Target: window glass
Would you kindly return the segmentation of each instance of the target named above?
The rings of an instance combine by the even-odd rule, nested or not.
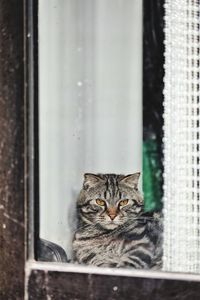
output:
[[[40,230],[41,246],[39,258],[51,261],[51,255],[45,254],[44,248],[62,246],[62,254],[66,252],[65,260],[100,266],[107,266],[143,268],[156,267],[157,262],[151,255],[160,242],[158,231],[160,230],[159,215],[144,211],[144,205],[142,189],[142,146],[143,142],[142,97],[142,0],[45,0],[39,2],[39,133],[40,153],[39,157],[40,171]],[[152,180],[148,157],[149,152],[156,154],[156,145],[151,138],[144,147],[145,167],[150,176],[145,180]],[[147,246],[149,253],[138,254],[141,249],[135,246],[138,239],[142,245],[147,227],[152,229]],[[132,248],[135,254],[132,258],[130,252]],[[154,237],[158,243],[154,246]],[[87,240],[86,245],[82,240]],[[78,252],[83,248],[83,253]],[[105,236],[106,242],[102,242]],[[134,247],[130,246],[130,240]]]

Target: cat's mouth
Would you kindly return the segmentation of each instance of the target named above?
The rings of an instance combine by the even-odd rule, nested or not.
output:
[[[113,230],[120,226],[124,223],[124,219],[123,219],[118,216],[117,216],[113,219],[108,216],[109,215],[103,215],[105,216],[100,216],[102,217],[98,220],[98,224],[105,229],[109,230]]]
[[[107,224],[107,228],[110,229],[114,229],[119,226],[119,225],[112,222],[108,223],[110,224]]]
[[[103,224],[100,225],[106,229],[113,230],[117,228],[117,227],[121,225],[119,224],[114,221],[111,221],[107,222]]]

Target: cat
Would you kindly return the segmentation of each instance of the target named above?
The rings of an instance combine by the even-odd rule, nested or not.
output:
[[[73,241],[73,262],[81,264],[92,265],[106,267],[120,267],[140,269],[160,269],[162,265],[162,218],[160,213],[144,213],[144,207],[143,198],[138,189],[138,184],[140,173],[136,173],[128,175],[104,174],[92,174],[86,173],[84,177],[83,187],[77,200],[77,210],[78,224]]]

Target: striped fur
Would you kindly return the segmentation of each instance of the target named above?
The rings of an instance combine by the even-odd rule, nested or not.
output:
[[[143,205],[143,199],[137,188],[139,176],[139,172],[128,176],[112,174],[85,174],[85,180],[77,202],[77,210],[79,223],[73,241],[73,261],[79,263],[107,267],[130,267],[140,269],[158,269],[161,267],[162,247],[162,221],[159,214],[144,214]],[[99,198],[104,205],[97,205]]]

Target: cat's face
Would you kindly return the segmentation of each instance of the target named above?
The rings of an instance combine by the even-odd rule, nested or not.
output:
[[[81,191],[78,201],[78,207],[80,216],[83,221],[89,224],[98,225],[106,229],[112,230],[124,224],[129,220],[133,220],[143,212],[143,199],[137,188],[140,172],[126,176],[113,174],[85,174],[84,177],[83,189]]]

